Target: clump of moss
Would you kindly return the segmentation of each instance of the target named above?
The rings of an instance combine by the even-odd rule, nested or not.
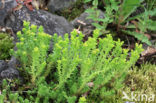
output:
[[[132,70],[129,70],[128,72],[127,79],[125,81],[125,85],[122,89],[118,90],[118,93],[115,98],[120,102],[116,102],[119,103],[123,103],[122,97],[124,96],[122,92],[124,91],[125,93],[130,94],[133,92],[135,94],[139,93],[140,94],[144,94],[148,95],[148,96],[152,94],[156,94],[156,64],[151,64],[148,63],[144,64],[140,67],[136,67]],[[156,99],[152,102],[155,103],[156,103]],[[141,103],[145,103],[145,99],[144,101]]]
[[[8,35],[9,34],[4,33],[0,33],[0,60],[5,60],[10,58],[10,52],[9,54],[10,48],[11,50],[14,46],[13,42],[13,38]]]
[[[84,5],[84,0],[79,0],[75,3],[74,3],[72,7],[65,9],[56,13],[57,14],[64,17],[69,21],[73,20],[74,19],[79,16],[82,12],[84,12],[85,9],[84,8],[82,5]]]
[[[130,70],[128,74],[129,74],[126,81],[126,86],[131,88],[134,91],[143,91],[147,93],[154,92],[155,95],[156,93],[156,64],[144,64],[140,67],[142,68],[135,67],[137,68],[134,68],[134,70]]]
[[[137,96],[135,96],[138,101],[138,97],[139,98],[141,98],[140,101],[141,102],[137,102],[138,103],[156,103],[156,99],[155,98],[153,102],[147,102],[145,97],[144,96],[143,100],[141,100],[142,98],[143,97],[139,97],[139,93],[141,95],[142,94],[146,94],[148,99],[152,94],[156,94],[156,64],[144,63],[146,64],[142,64],[141,67],[136,67],[136,66],[132,69],[128,71],[128,74],[125,81],[121,84],[123,84],[125,85],[121,88],[117,90],[116,91],[116,95],[112,96],[108,96],[105,98],[105,102],[108,103],[128,103],[125,101],[130,101],[122,98],[122,97],[126,96],[123,93],[123,92],[127,94],[127,95],[131,100],[132,96],[131,98],[131,93],[135,93],[133,94]],[[135,100],[133,98],[133,102],[136,102]]]

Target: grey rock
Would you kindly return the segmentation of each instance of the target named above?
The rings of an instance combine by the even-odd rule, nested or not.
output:
[[[12,56],[11,60],[8,62],[8,67],[15,68],[18,66],[16,65],[20,63],[19,62],[16,58]]]
[[[48,4],[48,8],[52,13],[57,12],[70,7],[78,0],[50,0]]]
[[[84,25],[90,25],[94,22],[93,21],[92,19],[88,19],[86,18],[90,15],[89,14],[85,12],[83,13],[78,17],[76,18],[72,21],[71,22],[72,25],[73,23],[74,27],[77,26],[82,25],[82,24],[78,22],[78,20],[83,22],[84,23],[86,24]],[[99,18],[102,18],[100,19],[104,18],[104,14],[100,9],[100,13]]]
[[[0,60],[0,73],[7,68],[7,62],[3,61],[5,60]]]
[[[8,14],[9,16],[12,10],[12,8],[16,7],[17,3],[16,4],[16,0],[4,0],[4,5],[2,2],[3,0],[0,0],[0,26],[5,26],[5,20],[8,16]]]
[[[5,78],[13,79],[14,78],[18,78],[19,76],[19,71],[17,69],[9,67],[9,68],[1,72],[0,76],[2,76],[0,77],[4,79]]]
[[[91,19],[86,18],[90,15],[89,14],[85,12],[83,13],[78,17],[76,18],[72,21],[71,22],[72,25],[76,28],[82,27],[81,28],[81,32],[82,30],[83,34],[90,35],[95,28],[92,24],[93,22],[93,20]],[[104,14],[100,9],[100,13],[99,18],[102,18],[100,19],[104,18]]]
[[[17,68],[16,65],[20,62],[17,61],[15,57],[12,57],[10,61],[8,62],[6,62],[2,60],[0,60],[0,86],[1,84],[3,79],[10,78],[8,79],[13,79],[17,78],[20,79],[21,84],[23,81],[22,82],[23,79],[24,78],[19,75],[19,71],[15,68]]]
[[[41,25],[43,26],[46,33],[53,35],[55,33],[57,33],[59,35],[64,35],[65,33],[69,33],[73,30],[73,26],[63,17],[55,15],[52,14],[46,11],[40,10],[35,10],[31,11],[25,7],[23,7],[23,8],[15,12],[14,13],[14,14],[10,16],[11,17],[7,20],[6,24],[7,26],[12,28],[15,33],[18,31],[22,30],[23,26],[23,20],[29,21],[32,24],[40,26]]]
[[[93,24],[93,20],[89,19],[86,18],[90,15],[89,14],[85,12],[83,13],[78,17],[73,20],[72,22],[71,20],[71,24],[73,24],[75,26],[83,25],[79,22],[77,21],[82,21],[82,22],[86,24],[84,25],[91,25],[92,22]]]

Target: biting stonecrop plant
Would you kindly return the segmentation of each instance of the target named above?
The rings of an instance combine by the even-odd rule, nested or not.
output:
[[[77,31],[73,30],[70,35],[66,34],[62,37],[55,34],[52,37],[47,34],[43,32],[43,27],[40,26],[37,30],[37,26],[33,25],[30,26],[30,23],[24,21],[24,27],[21,32],[16,33],[20,41],[16,45],[18,50],[14,52],[14,56],[21,61],[22,67],[31,80],[31,84],[27,83],[32,87],[26,88],[25,96],[22,96],[22,91],[15,95],[20,97],[13,101],[15,102],[26,103],[30,102],[41,103],[46,103],[50,102],[59,103],[76,103],[77,100],[79,103],[90,102],[96,102],[105,101],[106,96],[114,94],[116,90],[120,88],[125,77],[128,69],[135,64],[139,56],[143,49],[141,45],[136,44],[135,50],[131,50],[131,52],[127,49],[122,49],[123,42],[119,41],[114,41],[111,35],[107,35],[107,37],[103,38],[99,38],[99,30],[94,30],[93,37],[89,37],[85,43],[83,40],[84,35],[81,33],[77,33]],[[53,42],[53,51],[48,55],[47,51],[49,47],[51,37]],[[0,98],[1,101],[8,100],[5,98]],[[1,93],[5,95],[8,94],[13,94],[4,92]],[[108,84],[112,84],[112,87],[109,87]],[[129,52],[132,56],[128,56]],[[13,95],[10,96],[13,97]],[[8,98],[9,99],[13,98]]]
[[[51,38],[52,37],[48,34],[44,33],[43,27],[41,25],[38,29],[36,25],[31,25],[30,27],[30,23],[25,21],[24,20],[23,26],[24,24],[24,28],[22,29],[22,33],[20,30],[17,34],[17,36],[19,40],[20,41],[16,43],[17,51],[14,51],[13,55],[20,60],[21,63],[27,75],[31,76],[31,83],[33,83],[33,84],[44,74],[46,65],[47,51],[48,51]]]
[[[75,99],[79,96],[83,96],[84,94],[88,94],[86,98],[91,100],[91,97],[103,98],[105,96],[109,93],[110,95],[114,93],[116,89],[120,88],[125,76],[128,69],[129,68],[136,62],[139,57],[140,53],[142,52],[142,48],[141,45],[136,44],[136,49],[131,51],[131,57],[127,58],[129,50],[127,49],[122,49],[122,44],[124,43],[119,40],[118,41],[114,41],[111,35],[107,35],[107,37],[105,38],[98,38],[99,36],[99,30],[95,30],[93,34],[93,37],[89,37],[87,41],[83,43],[83,39],[84,35],[81,33],[78,34],[75,29],[72,33],[71,31],[71,37],[67,34],[64,35],[64,38],[60,37],[59,37],[55,34],[53,37],[54,47],[53,52],[49,57],[49,61],[54,62],[52,63],[56,64],[57,69],[56,70],[56,74],[58,78],[53,84],[55,84],[54,89],[54,99],[59,102],[63,102],[64,100],[65,99],[59,100],[62,99],[57,97],[63,97],[67,99],[67,101],[72,101],[70,100],[74,101],[68,103],[73,103],[78,99]],[[112,80],[113,76],[115,79],[114,84],[114,88],[109,90],[108,89],[106,85],[108,83]]]
[[[53,94],[49,91],[50,89],[50,88],[47,84],[42,81],[42,83],[40,82],[41,80],[37,82],[42,84],[38,84],[37,87],[35,87],[31,89],[26,91],[22,91],[19,89],[18,91],[12,90],[13,87],[5,80],[4,79],[2,85],[1,89],[2,89],[0,96],[0,103],[50,103],[49,100],[52,95]],[[44,80],[43,77],[42,79]]]
[[[147,30],[155,31],[156,30],[155,25],[156,27],[156,22],[149,17],[156,16],[156,9],[152,9],[152,6],[150,10],[149,7],[147,7],[147,9],[140,4],[145,0],[134,0],[132,3],[132,0],[123,0],[123,2],[114,0],[103,0],[103,5],[105,5],[104,10],[105,8],[105,12],[104,14],[105,18],[101,19],[102,18],[99,18],[100,13],[99,15],[100,10],[98,9],[99,1],[100,0],[85,0],[86,4],[88,2],[92,2],[92,7],[86,10],[87,13],[89,13],[88,19],[91,19],[95,22],[91,23],[97,28],[95,29],[100,29],[101,33],[102,34],[106,34],[110,32],[108,29],[107,30],[109,24],[112,24],[116,26],[117,27],[117,31],[120,31],[126,34],[133,36],[139,40],[149,45],[151,45],[151,43],[148,38],[148,37],[144,35],[147,34],[148,31]],[[143,12],[135,16],[130,16],[134,13],[138,7],[143,8],[145,12]],[[135,23],[131,23],[129,22],[134,21],[135,19]],[[153,6],[153,4],[155,2],[151,2]]]

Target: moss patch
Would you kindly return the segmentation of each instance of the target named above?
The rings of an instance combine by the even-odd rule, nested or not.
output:
[[[127,71],[127,76],[125,81],[123,82],[124,86],[121,88],[117,90],[116,91],[115,95],[114,96],[110,95],[106,96],[104,99],[104,101],[102,101],[103,97],[101,100],[101,102],[99,103],[129,103],[131,102],[129,100],[123,99],[121,98],[124,97],[123,90],[131,99],[131,93],[133,92],[137,99],[138,99],[139,94],[142,95],[140,94],[145,94],[149,97],[147,98],[152,97],[149,95],[156,94],[156,64],[151,64],[147,63],[145,64],[144,64],[140,67],[135,67],[131,70]],[[144,96],[143,100],[144,99],[143,101],[137,101],[139,102],[134,101],[132,102],[139,103],[156,103],[156,96],[155,99],[153,102],[146,102]],[[96,100],[93,102],[97,103]],[[101,98],[96,98],[97,100]],[[125,102],[128,101],[129,101],[129,102]]]
[[[10,49],[12,49],[14,45],[13,42],[13,38],[11,38],[8,34],[4,33],[0,33],[0,60],[4,60],[9,59],[10,55],[10,52],[9,54]]]
[[[118,91],[118,93],[115,98],[120,102],[116,102],[119,103],[124,103],[122,102],[127,100],[122,100],[123,95],[122,92],[123,90],[126,93],[130,95],[133,91],[134,94],[145,94],[149,96],[149,95],[156,94],[156,64],[150,64],[146,63],[148,64],[144,64],[139,68],[140,67],[136,67],[132,70],[129,70],[128,72],[127,79],[125,81],[125,86],[121,89]],[[141,103],[145,103],[145,99],[144,97],[142,102],[138,102]],[[156,98],[155,100],[151,103],[156,103]]]

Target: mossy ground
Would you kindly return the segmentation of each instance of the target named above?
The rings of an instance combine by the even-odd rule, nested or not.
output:
[[[104,98],[100,98],[100,95],[98,99],[97,97],[88,98],[87,101],[89,101],[88,103],[92,102],[97,103],[99,103],[99,102],[96,101],[101,101],[100,103],[132,103],[130,102],[141,103],[156,103],[156,96],[153,102],[151,102],[145,101],[146,98],[144,97],[143,99],[145,100],[139,102],[133,101],[125,102],[129,100],[123,99],[121,98],[124,97],[123,92],[124,91],[131,99],[131,93],[133,92],[135,96],[136,93],[136,98],[140,98],[138,96],[142,94],[146,94],[148,99],[150,96],[151,95],[156,94],[156,64],[144,63],[146,64],[142,64],[141,67],[136,67],[138,66],[133,67],[133,69],[129,70],[126,78],[124,82],[123,83],[124,86],[118,90],[115,91],[117,92],[113,95],[108,95]],[[141,96],[140,99],[142,99]]]
[[[9,51],[10,53],[10,49],[12,49],[14,45],[13,42],[13,38],[11,38],[8,34],[4,33],[0,33],[0,60],[4,60],[9,59],[10,55]]]
[[[117,93],[113,98],[115,99],[112,101],[116,101],[116,103],[122,103],[126,101],[129,101],[127,100],[122,100],[123,95],[124,96],[122,92],[124,91],[125,93],[130,94],[127,96],[131,96],[131,94],[132,92],[136,94],[137,94],[136,98],[138,95],[139,94],[144,94],[148,95],[148,96],[152,94],[156,94],[156,64],[144,63],[146,64],[141,65],[141,67],[134,67],[134,69],[128,71],[128,74],[126,80],[124,82],[124,88],[123,86],[120,90],[119,89]],[[136,102],[139,103],[146,103],[144,102],[149,103],[145,101],[145,97],[144,96],[144,101]],[[156,103],[156,96],[155,99],[152,103]]]

